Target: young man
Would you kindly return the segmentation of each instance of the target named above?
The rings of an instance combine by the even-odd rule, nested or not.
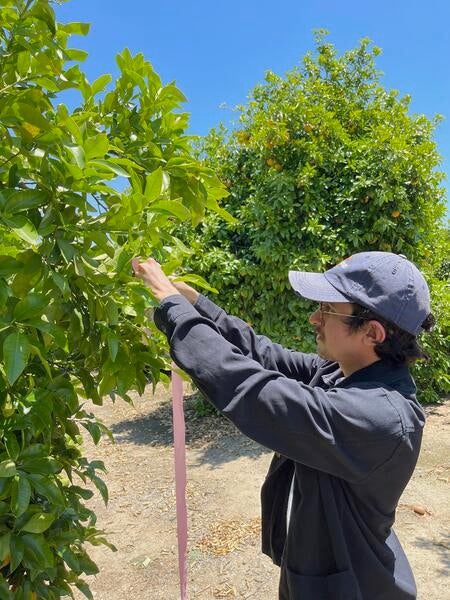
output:
[[[410,566],[392,527],[399,498],[412,474],[418,457],[425,416],[415,397],[416,387],[407,367],[423,355],[415,336],[432,327],[427,284],[418,269],[403,256],[381,252],[358,253],[323,274],[290,271],[289,280],[296,293],[321,303],[309,319],[317,334],[318,355],[290,351],[253,332],[243,320],[229,316],[215,304],[185,284],[172,284],[154,259],[133,263],[136,274],[144,280],[160,303],[155,315],[156,324],[167,336],[174,361],[187,372],[204,395],[247,436],[276,452],[262,489],[262,549],[281,569],[279,600],[415,600],[416,588]]]

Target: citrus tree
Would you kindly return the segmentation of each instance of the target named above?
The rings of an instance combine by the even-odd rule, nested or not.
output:
[[[101,461],[91,461],[81,453],[81,431],[86,428],[96,444],[107,430],[86,407],[86,399],[100,405],[104,396],[128,399],[132,389],[142,393],[149,379],[154,384],[165,376],[159,370],[169,365],[162,338],[145,315],[155,302],[148,290],[131,277],[130,259],[135,255],[159,257],[168,273],[180,265],[188,249],[174,234],[177,223],[197,224],[208,207],[221,212],[216,200],[227,194],[214,174],[191,155],[189,138],[185,134],[189,116],[177,109],[185,99],[173,82],[166,85],[140,53],[133,57],[127,49],[117,56],[119,75],[114,84],[108,74],[89,83],[79,64],[87,54],[68,45],[73,34],[87,34],[89,26],[81,23],[57,24],[50,0],[0,0],[0,489],[0,598],[9,600],[54,599],[71,594],[74,585],[92,599],[88,586],[80,576],[98,572],[87,553],[85,544],[108,544],[96,523],[95,514],[84,504],[96,487],[107,503],[108,491],[99,474],[105,469]],[[72,110],[60,102],[60,93],[71,89],[78,105]],[[202,284],[198,277],[190,280]]]
[[[190,264],[220,291],[220,300],[224,308],[245,318],[259,331],[290,347],[310,351],[315,348],[313,332],[305,316],[312,306],[293,295],[287,279],[288,269],[322,271],[358,251],[380,250],[402,253],[421,267],[431,282],[434,309],[441,324],[428,340],[428,349],[433,359],[429,367],[417,371],[423,400],[433,400],[450,388],[449,361],[448,285],[438,279],[439,268],[450,247],[443,242],[444,191],[441,185],[443,175],[438,169],[440,158],[433,137],[434,129],[441,119],[409,114],[410,97],[382,87],[375,62],[380,50],[365,39],[358,46],[340,56],[320,31],[317,35],[315,52],[306,54],[302,65],[281,76],[268,71],[265,82],[255,87],[246,105],[237,107],[240,115],[237,124],[228,131],[222,126],[210,132],[201,148],[208,162],[225,182],[230,194],[223,204],[237,219],[235,223],[224,223],[217,214],[208,216],[189,239],[195,252]]]

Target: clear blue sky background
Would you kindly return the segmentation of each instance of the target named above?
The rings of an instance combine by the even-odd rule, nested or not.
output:
[[[202,135],[221,121],[228,124],[237,116],[231,109],[234,105],[245,102],[248,94],[255,84],[262,81],[266,69],[281,74],[298,64],[306,51],[314,49],[313,28],[327,28],[330,32],[329,40],[342,52],[356,46],[362,37],[368,37],[384,51],[377,61],[377,67],[385,73],[382,82],[388,88],[412,95],[411,112],[426,114],[429,118],[438,113],[446,117],[436,130],[436,139],[443,161],[441,168],[448,176],[450,161],[450,79],[449,75],[450,51],[450,2],[446,0],[380,0],[369,2],[358,0],[296,0],[174,0],[170,1],[138,0],[73,0],[56,8],[59,21],[82,21],[91,23],[91,30],[87,37],[74,36],[72,46],[87,50],[89,55],[84,67],[90,80],[103,73],[118,74],[114,56],[126,46],[134,53],[142,52],[166,83],[173,80],[189,99],[184,109],[191,113],[190,133]]]

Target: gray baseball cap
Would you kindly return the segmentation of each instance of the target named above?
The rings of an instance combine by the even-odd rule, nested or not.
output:
[[[423,276],[416,266],[402,255],[375,251],[358,253],[347,258],[334,267],[323,273],[315,273],[296,271],[289,271],[289,281],[294,290],[301,296],[319,302],[353,302],[361,305],[413,335],[420,333],[422,329],[421,325],[430,313],[430,296],[428,286]]]

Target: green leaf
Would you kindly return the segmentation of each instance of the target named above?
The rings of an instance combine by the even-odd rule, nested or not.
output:
[[[107,135],[103,133],[97,135],[89,138],[85,141],[84,145],[85,157],[86,161],[90,161],[92,159],[105,156],[109,149],[110,144]]]
[[[34,128],[40,131],[44,131],[51,128],[51,124],[44,118],[39,110],[30,104],[18,103],[14,105],[17,112],[23,120],[25,124],[30,124]]]
[[[75,583],[75,585],[84,595],[89,600],[94,600],[94,598],[87,583],[82,580],[78,579]]]
[[[26,446],[23,450],[20,455],[21,460],[23,460],[31,457],[35,457],[43,458],[47,453],[46,446],[41,443],[34,443]],[[33,401],[35,401],[34,394],[33,392]]]
[[[86,430],[88,430],[93,440],[95,445],[97,445],[101,438],[101,429],[98,424],[88,421],[82,421],[81,424]]]
[[[16,273],[23,267],[23,264],[11,256],[7,255],[0,255],[0,277],[3,277],[7,278]]]
[[[49,456],[49,457],[38,458],[34,458],[28,459],[23,461],[21,468],[28,473],[32,473],[46,475],[58,473],[62,468],[61,463],[57,461],[54,457]]]
[[[16,297],[24,297],[41,279],[43,272],[43,266],[42,257],[31,249],[29,249],[16,256],[23,265],[11,284],[11,287]]]
[[[5,205],[4,212],[10,214],[24,210],[28,210],[32,208],[36,208],[41,206],[48,202],[48,194],[38,189],[29,189],[27,190],[23,190],[17,191],[10,195]]]
[[[66,549],[63,554],[62,557],[70,569],[79,575],[82,571],[81,571],[79,563],[76,554],[69,549]]]
[[[11,478],[0,478],[0,516],[10,512],[9,504],[7,504],[2,500],[9,499],[11,491]]]
[[[0,478],[8,478],[13,477],[17,474],[15,462],[9,459],[7,459],[0,462]]]
[[[85,153],[83,147],[79,146],[66,146],[66,148],[72,156],[74,160],[76,165],[81,169],[83,169],[85,165]]]
[[[1,411],[4,417],[8,418],[14,415],[16,409],[15,404],[13,404],[10,394],[6,394]]]
[[[48,4],[44,4],[43,2],[39,2],[34,4],[31,9],[30,14],[46,23],[47,27],[52,35],[55,35],[56,29],[55,14],[53,10]]]
[[[112,544],[112,543],[108,542],[105,538],[101,536],[95,535],[95,537],[90,537],[88,541],[94,546],[104,545],[106,546],[114,552],[117,552],[117,547]]]
[[[159,198],[163,190],[163,171],[161,167],[160,167],[148,175],[147,175],[146,179],[145,190],[144,194],[147,201],[151,202]]]
[[[48,298],[40,294],[31,292],[28,295],[17,303],[14,310],[14,320],[21,321],[29,320],[41,315],[45,307],[48,307]]]
[[[111,298],[109,298],[105,305],[107,320],[110,325],[117,325],[119,322],[119,313],[117,303]],[[117,272],[119,273],[123,267],[119,269],[119,264],[117,264]]]
[[[22,531],[33,533],[42,533],[48,529],[54,521],[56,517],[53,513],[39,513],[33,515],[26,523],[22,528]]]
[[[230,196],[230,192],[229,192],[223,187],[209,187],[207,191],[207,197],[213,199],[213,200],[217,200],[225,198],[229,196]],[[218,184],[220,184],[220,181],[217,181]]]
[[[104,167],[108,170],[116,174],[116,175],[128,178],[130,177],[129,173],[119,166],[110,160],[98,159],[90,160],[90,164],[98,165]]]
[[[185,207],[182,203],[175,200],[162,200],[151,203],[151,210],[157,213],[170,214],[175,216],[182,221],[187,220],[191,218],[191,214],[188,208]]]
[[[28,478],[32,486],[38,494],[48,499],[50,503],[59,506],[64,506],[65,500],[62,492],[57,483],[53,479],[37,474],[28,474]]]
[[[16,516],[18,517],[26,511],[29,505],[31,496],[31,487],[27,478],[20,474],[12,479],[11,498],[11,509]]]
[[[88,52],[87,52],[83,50],[72,48],[70,48],[65,50],[65,54],[68,60],[83,62],[88,56]]]
[[[10,385],[13,385],[24,369],[27,363],[30,352],[30,345],[27,336],[20,332],[13,332],[4,340],[3,347],[3,354],[7,379]]]
[[[61,348],[66,351],[68,350],[68,341],[63,329],[52,323],[43,320],[35,319],[26,320],[28,325],[46,333],[54,339],[57,345]]]
[[[39,236],[34,225],[29,219],[22,215],[18,215],[16,216],[7,218],[3,218],[4,222],[9,226],[18,237],[33,245],[37,244],[39,240]]]
[[[20,453],[20,447],[15,433],[16,432],[12,431],[7,434],[4,441],[6,449],[11,460],[16,461]]]
[[[0,536],[0,562],[3,562],[7,556],[10,556],[10,533],[7,533]]]
[[[47,77],[36,77],[32,79],[38,86],[51,92],[56,92],[60,91],[60,84],[56,81]],[[52,138],[56,141],[60,135],[58,130],[50,130],[49,134],[41,135],[40,138],[41,141],[48,142]]]
[[[104,74],[99,77],[91,84],[92,94],[94,96],[98,93],[102,91],[111,81],[113,77],[109,74]]]
[[[169,84],[162,88],[157,96],[158,100],[163,102],[169,99],[174,100],[178,103],[179,102],[186,102],[187,100],[186,96],[172,83]]]
[[[14,600],[14,597],[13,592],[10,591],[10,585],[0,572],[0,597],[4,600]]]
[[[26,534],[21,537],[24,544],[24,561],[32,568],[37,568],[46,569],[54,566],[54,560],[52,552],[43,535],[35,534]]]
[[[50,274],[53,280],[58,287],[62,294],[64,299],[68,299],[68,298],[70,294],[70,287],[68,283],[67,278],[62,276],[60,273],[54,271]]]
[[[87,575],[96,575],[99,571],[98,567],[92,559],[84,552],[78,555],[78,560],[81,570]]]
[[[58,24],[58,28],[67,33],[73,34],[86,35],[89,33],[90,27],[90,23],[74,22],[69,23]]]
[[[9,287],[3,279],[0,279],[0,306],[5,306],[9,296],[10,296],[10,289]]]
[[[10,540],[10,550],[11,558],[10,569],[12,573],[19,565],[23,559],[25,547],[23,539],[20,536],[12,534]]]
[[[102,374],[102,378],[99,384],[98,393],[101,398],[107,394],[111,393],[115,389],[116,385],[116,378],[115,374],[109,371],[104,371]]]
[[[80,486],[73,485],[71,486],[70,487],[70,491],[71,491],[82,497],[83,499],[88,500],[92,498],[94,494],[91,490],[85,488],[81,488]]]
[[[112,361],[114,362],[116,358],[119,346],[119,341],[118,337],[111,333],[108,333],[107,338],[107,342],[110,356]]]
[[[227,211],[219,205],[216,199],[209,196],[206,205],[206,206],[220,216],[227,222],[232,224],[240,222]],[[223,194],[228,196],[228,193]]]
[[[217,294],[219,293],[217,289],[209,285],[205,279],[198,275],[192,274],[187,274],[174,278],[173,281],[182,281],[186,282],[191,283],[209,291]]]
[[[91,460],[89,464],[89,469],[100,470],[106,473],[107,471],[106,467],[103,461],[101,460]]]
[[[67,263],[71,262],[74,257],[76,253],[76,249],[68,240],[61,238],[60,237],[57,241],[59,248]]]
[[[108,499],[109,495],[108,493],[108,489],[106,485],[102,479],[95,475],[91,476],[90,477],[90,478],[96,487],[99,491],[102,497],[105,504],[106,506],[108,503]]]
[[[131,275],[131,261],[134,255],[125,248],[123,246],[119,251],[117,255],[117,260],[115,269],[117,274],[120,274],[123,270],[127,269],[127,270]],[[115,309],[117,312],[117,306],[115,302]]]

